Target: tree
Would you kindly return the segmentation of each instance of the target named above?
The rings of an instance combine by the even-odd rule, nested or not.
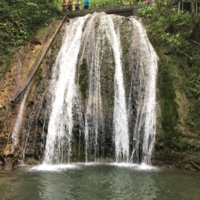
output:
[[[196,5],[196,1],[195,0],[191,0],[191,20],[190,29],[187,36],[188,38],[192,38],[195,31],[197,27],[200,22],[200,16],[198,15],[197,14],[195,9]]]

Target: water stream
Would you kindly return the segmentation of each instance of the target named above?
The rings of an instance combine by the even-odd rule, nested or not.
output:
[[[76,64],[80,46],[81,36],[82,30],[84,23],[88,16],[85,17],[79,18],[76,20],[72,20],[68,26],[66,27],[66,31],[63,40],[63,44],[57,58],[56,62],[54,66],[52,79],[50,91],[52,92],[51,101],[51,112],[48,127],[48,131],[46,147],[45,152],[44,163],[47,164],[70,163],[71,149],[72,127],[72,109],[74,93],[76,87],[75,84]]]
[[[107,28],[106,34],[114,52],[115,66],[115,83],[114,81],[115,89],[115,93],[114,114],[113,118],[114,122],[114,130],[115,152],[115,156],[116,162],[128,162],[129,158],[129,148],[128,127],[127,114],[126,107],[125,92],[124,85],[122,69],[121,54],[121,46],[120,41],[119,28],[115,31],[113,22],[111,16],[107,16],[103,18],[105,24],[106,23],[108,27]]]
[[[137,73],[139,73],[135,75],[139,77],[138,81],[138,85],[135,86],[137,91],[139,90],[137,97],[137,104],[136,111],[137,115],[133,135],[133,140],[135,143],[132,153],[132,158],[135,153],[135,162],[142,162],[151,164],[151,157],[152,151],[154,147],[156,128],[156,85],[157,63],[157,56],[151,44],[150,43],[146,34],[146,31],[137,20],[131,18],[132,23],[137,27],[138,34],[137,41],[140,46],[137,53],[139,58],[137,65]]]
[[[18,111],[17,117],[15,122],[11,136],[12,140],[12,142],[16,147],[19,143],[19,133],[21,126],[22,122],[25,109],[25,107],[26,99],[27,99],[30,88],[31,87],[28,87],[24,95]]]

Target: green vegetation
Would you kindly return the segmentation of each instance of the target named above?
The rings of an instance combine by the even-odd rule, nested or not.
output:
[[[156,150],[155,157],[159,160],[165,160],[166,163],[174,164],[183,168],[190,159],[200,163],[199,157],[197,153],[199,151],[200,137],[200,121],[199,117],[200,111],[200,46],[200,13],[196,13],[192,1],[191,12],[185,11],[177,12],[177,6],[172,4],[170,0],[156,0],[154,6],[146,6],[138,11],[138,15],[143,18],[144,22],[147,26],[148,35],[160,59],[158,77],[158,98],[161,110],[161,114],[159,119],[157,139],[156,142]],[[140,3],[143,5],[146,3],[142,2]]]
[[[64,0],[50,0],[46,1],[36,0],[5,0],[7,1],[0,0],[0,80],[8,69],[11,63],[11,59],[10,59],[18,46],[23,45],[24,42],[33,35],[34,35],[37,30],[45,26],[47,27],[50,22],[56,15],[61,14],[61,5]],[[90,8],[95,8],[109,6],[115,6],[129,4],[136,0],[110,0],[106,1],[94,0],[90,0]],[[82,9],[84,0],[79,0],[82,4]],[[74,4],[77,0],[73,0]]]
[[[52,18],[58,14],[57,8],[54,5],[53,1],[28,0],[8,0],[6,1],[0,2],[0,79],[7,70],[9,65],[11,61],[10,57],[12,57],[13,53],[18,46],[21,45],[40,28],[48,25]]]
[[[134,0],[89,0],[90,3],[89,8],[96,8],[111,7],[123,5],[127,5],[136,3],[138,1]],[[55,3],[58,8],[60,8],[61,3],[62,5],[62,0],[57,0],[57,2]],[[81,4],[81,9],[83,9],[84,5],[84,0],[80,0]],[[77,3],[76,2],[76,0],[73,0],[73,4]],[[73,9],[75,10],[74,6]]]
[[[124,5],[128,5],[136,2],[134,1],[136,0],[90,0],[90,6],[91,8],[106,7],[110,7]],[[84,3],[84,0],[83,1]]]
[[[42,70],[40,67],[37,71],[36,76],[34,82],[35,80],[35,84],[37,88],[38,87],[42,79]]]
[[[84,58],[80,67],[79,78],[80,91],[81,91],[84,98],[86,98],[86,93],[88,86],[88,80],[87,67],[87,63],[85,59]]]

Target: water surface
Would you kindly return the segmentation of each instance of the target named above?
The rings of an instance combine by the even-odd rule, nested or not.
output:
[[[89,165],[78,164],[73,165],[60,165],[56,167],[47,168],[46,166],[42,166],[33,168],[24,168],[16,171],[0,173],[0,199],[3,200],[104,200],[102,199],[111,200],[180,200],[199,200],[200,194],[199,186],[200,184],[200,174],[196,173],[182,172],[179,171],[159,170],[155,168],[149,168],[145,166],[131,165],[118,165],[114,164],[104,165],[87,164]]]

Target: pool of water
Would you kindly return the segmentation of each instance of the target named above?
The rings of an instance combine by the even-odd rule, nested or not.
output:
[[[200,174],[198,173],[184,172],[168,170],[162,170],[148,166],[144,166],[120,164],[86,164],[73,164],[71,165],[46,166],[28,167],[23,168],[10,172],[0,172],[0,199],[3,200],[200,200]]]

